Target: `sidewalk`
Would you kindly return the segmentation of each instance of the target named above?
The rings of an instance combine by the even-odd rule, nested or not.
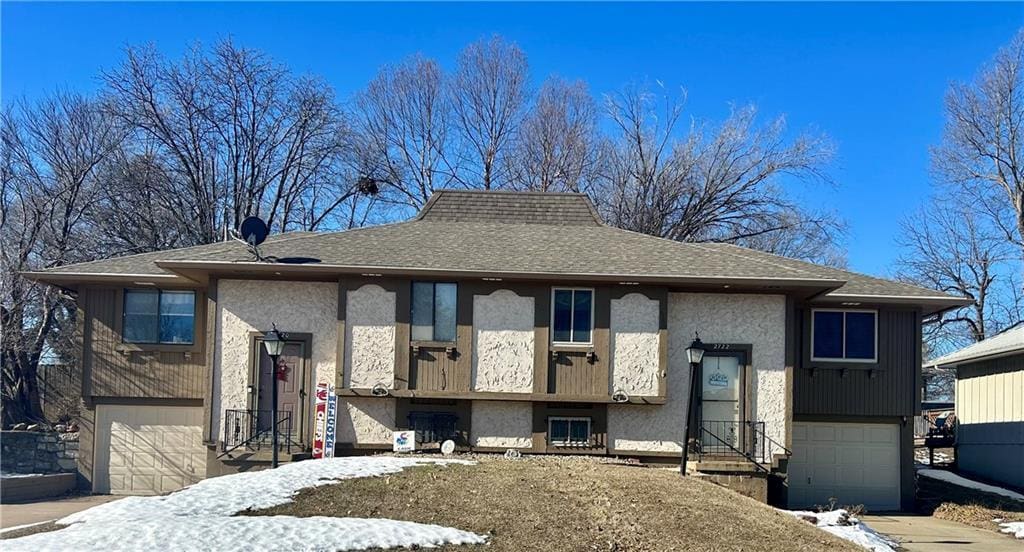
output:
[[[123,497],[108,495],[87,495],[20,504],[0,504],[0,529],[32,524],[59,519],[76,512]]]
[[[876,531],[900,541],[902,547],[911,552],[948,552],[953,551],[1020,552],[1024,546],[1024,542],[993,531],[987,531],[958,523],[922,515],[908,514],[892,514],[890,515],[867,515],[858,517]]]

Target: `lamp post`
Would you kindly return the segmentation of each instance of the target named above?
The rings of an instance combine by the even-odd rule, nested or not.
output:
[[[272,468],[277,468],[279,464],[278,457],[278,433],[279,433],[277,416],[278,408],[278,365],[279,359],[284,349],[286,336],[277,329],[276,325],[272,325],[272,330],[265,334],[263,340],[263,344],[271,360],[271,396],[272,450]]]
[[[680,470],[682,476],[686,476],[686,468],[689,446],[690,428],[693,418],[693,413],[696,407],[697,395],[699,388],[696,381],[698,368],[702,361],[705,350],[697,332],[695,332],[695,339],[686,350],[687,357],[690,364],[690,384],[688,406],[685,417],[684,430],[684,435]]]

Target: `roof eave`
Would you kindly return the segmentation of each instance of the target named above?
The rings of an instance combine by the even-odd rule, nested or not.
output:
[[[420,267],[401,267],[364,265],[312,264],[297,265],[251,262],[193,261],[168,260],[155,262],[161,268],[197,281],[205,275],[229,273],[267,276],[312,275],[340,275],[351,274],[377,276],[416,276],[478,278],[496,278],[520,280],[548,280],[557,279],[623,283],[678,284],[692,284],[751,285],[806,288],[827,292],[841,287],[845,282],[839,280],[816,278],[777,278],[724,276],[718,277],[653,274],[578,273],[538,271],[488,271],[472,269],[443,269]]]
[[[922,309],[922,314],[928,316],[937,314],[951,309],[958,308],[972,304],[973,300],[945,295],[928,296],[908,295],[881,295],[844,293],[835,291],[816,298],[816,301],[832,303],[868,303],[917,306]]]
[[[19,273],[24,277],[36,282],[74,289],[79,285],[86,284],[123,284],[186,285],[198,283],[182,275],[174,273],[157,274],[145,273],[110,273],[76,272],[27,271]]]
[[[956,368],[963,365],[970,364],[983,361],[996,359],[1019,354],[1024,354],[1024,347],[1007,350],[997,351],[970,356],[962,358],[952,358],[948,360],[941,358],[930,361],[925,363],[925,367],[944,369]]]

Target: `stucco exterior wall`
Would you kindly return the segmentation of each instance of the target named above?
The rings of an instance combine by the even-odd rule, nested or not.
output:
[[[219,280],[217,291],[217,323],[214,362],[214,388],[212,403],[214,437],[220,436],[223,412],[228,409],[243,409],[247,407],[250,368],[251,332],[267,332],[274,323],[283,332],[309,333],[313,335],[311,357],[315,381],[333,381],[336,375],[337,323],[337,283],[240,280]],[[307,397],[311,400],[314,393],[308,393]]]
[[[641,293],[631,293],[619,299],[611,300],[610,311],[610,333],[612,356],[611,368],[612,392],[622,391],[631,396],[641,396],[658,395],[659,343],[659,302],[648,298]]]
[[[482,447],[513,448],[532,448],[532,422],[533,408],[530,402],[491,401],[472,401],[471,441],[473,446]]]
[[[530,297],[521,297],[509,290],[498,290],[489,295],[475,295],[473,301],[473,333],[472,390],[477,391],[530,393],[533,389],[534,355],[534,299]]]
[[[396,294],[374,284],[366,284],[359,288],[348,292],[346,300],[345,341],[344,355],[345,361],[344,386],[350,388],[371,388],[378,384],[390,389],[394,387],[395,350]]]
[[[338,421],[336,442],[344,444],[392,444],[392,434],[396,427],[396,400],[392,398],[339,398]]]
[[[692,340],[695,331],[699,331],[703,342],[711,343],[752,344],[752,373],[750,380],[753,388],[752,419],[765,422],[767,434],[780,442],[785,442],[786,412],[785,379],[785,297],[778,295],[671,293],[669,297],[668,314],[669,349],[666,405],[659,406],[608,405],[609,447],[623,451],[680,453],[683,436],[683,425],[688,402],[689,370],[685,350]]]

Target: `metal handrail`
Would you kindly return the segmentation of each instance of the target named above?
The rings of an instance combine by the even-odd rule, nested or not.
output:
[[[269,418],[273,412],[269,410],[246,410],[230,409],[225,411],[221,458],[243,447],[248,451],[257,451],[270,446],[266,441],[271,438],[273,427],[269,427],[261,429],[259,425],[260,420]],[[290,453],[293,445],[302,446],[293,439],[291,411],[278,411],[275,425],[278,429],[279,436],[285,437],[278,445],[278,450]]]
[[[702,461],[706,456],[721,457],[739,457],[755,465],[756,468],[770,474],[770,468],[764,465],[765,459],[765,443],[778,445],[765,435],[764,422],[746,421],[724,421],[702,420],[699,429],[700,436],[697,440],[697,455]],[[732,438],[726,438],[731,434]]]

